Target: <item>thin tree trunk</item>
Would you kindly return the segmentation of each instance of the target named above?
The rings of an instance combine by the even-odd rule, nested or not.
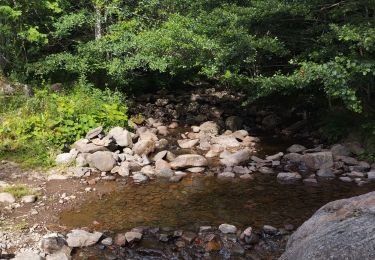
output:
[[[96,15],[95,18],[95,40],[99,40],[102,36],[102,30],[101,11],[99,7],[97,6],[95,6]]]

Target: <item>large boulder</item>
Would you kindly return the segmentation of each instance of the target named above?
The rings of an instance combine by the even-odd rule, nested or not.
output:
[[[116,127],[112,129],[111,129],[108,135],[108,137],[113,138],[118,146],[125,147],[132,147],[133,145],[131,133],[125,129],[124,129],[120,127]]]
[[[207,166],[208,164],[208,162],[206,158],[200,155],[192,154],[184,154],[186,155],[181,155],[175,158],[170,164],[173,169],[187,168],[194,167],[198,167]]]
[[[89,155],[87,159],[90,166],[91,167],[93,167],[103,172],[108,172],[112,170],[116,165],[116,161],[114,158],[112,153],[107,151],[99,151]]]
[[[375,259],[375,191],[367,194],[347,199],[338,200],[327,204],[321,208],[308,220],[289,238],[285,252],[280,258],[281,260],[300,259],[309,260],[344,259]]]
[[[321,152],[312,153],[304,154],[302,158],[302,159],[307,167],[314,170],[318,170],[322,168],[329,168],[333,166],[333,159],[332,152],[328,151],[325,151]]]

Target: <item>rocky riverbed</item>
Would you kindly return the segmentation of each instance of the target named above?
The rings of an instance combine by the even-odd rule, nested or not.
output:
[[[45,173],[23,170],[15,163],[3,161],[0,166],[0,184],[3,190],[0,194],[1,213],[0,252],[2,258],[31,259],[66,259],[75,258],[124,259],[193,259],[272,259],[281,255],[290,234],[320,207],[333,200],[362,194],[374,190],[375,166],[357,158],[363,149],[355,141],[329,146],[320,143],[318,138],[305,127],[305,119],[297,117],[294,123],[283,124],[283,114],[266,109],[233,110],[233,102],[240,102],[243,96],[229,92],[207,89],[202,92],[163,93],[137,98],[132,105],[132,127],[117,127],[106,131],[100,126],[90,131],[85,138],[78,140],[64,153],[57,155],[56,160],[57,167]],[[16,190],[23,186],[23,192],[17,196],[6,190]],[[287,141],[272,143],[283,138]],[[143,117],[137,115],[142,110]]]

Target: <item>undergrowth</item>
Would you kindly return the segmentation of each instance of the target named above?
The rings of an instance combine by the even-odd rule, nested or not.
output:
[[[11,159],[22,163],[27,166],[52,166],[55,155],[63,149],[64,145],[69,144],[82,137],[91,129],[101,125],[106,129],[116,126],[126,126],[128,120],[127,115],[127,106],[124,96],[120,93],[115,91],[94,89],[90,86],[83,84],[74,85],[73,91],[67,91],[64,93],[53,93],[44,88],[35,91],[35,97],[27,98],[21,95],[9,97],[1,97],[0,102],[2,103],[0,113],[0,158],[5,159]]]

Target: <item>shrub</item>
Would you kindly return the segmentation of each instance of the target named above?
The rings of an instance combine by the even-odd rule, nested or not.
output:
[[[82,137],[91,129],[100,125],[107,129],[116,126],[125,126],[127,123],[127,108],[124,96],[115,91],[95,89],[81,84],[74,87],[74,90],[65,94],[50,93],[45,89],[37,90],[34,97],[27,99],[20,97],[13,97],[13,99],[8,101],[15,105],[8,105],[6,110],[0,113],[0,151],[3,151],[3,157],[12,152],[16,154],[24,153],[37,154],[37,158],[33,157],[32,161],[38,160],[37,164],[50,165],[48,158],[55,154],[55,151],[63,148],[65,144],[70,144]],[[22,158],[23,162],[28,158]]]

